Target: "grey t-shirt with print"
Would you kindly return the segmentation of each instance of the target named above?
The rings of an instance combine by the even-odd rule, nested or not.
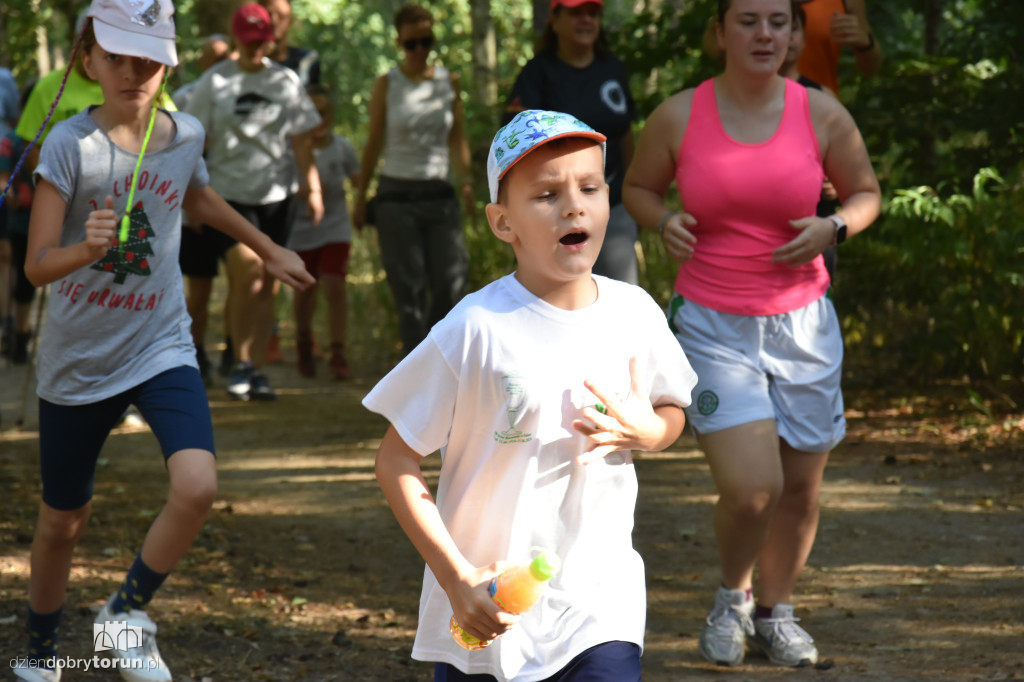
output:
[[[321,120],[312,101],[291,69],[264,59],[263,68],[255,72],[242,71],[235,61],[224,61],[208,69],[198,81],[187,104],[187,111],[198,118],[209,136],[209,146],[206,158],[211,178],[211,186],[226,199],[246,205],[263,205],[281,201],[298,190],[298,175],[290,138],[313,129]]]
[[[38,395],[49,402],[65,405],[90,404],[121,393],[169,369],[185,365],[197,367],[178,260],[182,206],[187,189],[206,186],[210,180],[202,157],[205,134],[199,122],[189,114],[160,112],[171,116],[175,124],[174,138],[166,148],[145,153],[134,200],[128,239],[123,245],[116,243],[103,258],[51,283],[46,320],[38,355]],[[116,146],[86,111],[56,125],[43,146],[35,178],[49,182],[67,203],[60,246],[69,246],[83,241],[89,213],[103,207],[106,196],[113,196],[115,212],[123,215],[138,155]]]
[[[345,137],[335,135],[327,146],[319,149],[314,147],[315,162],[320,176],[324,206],[324,215],[320,223],[314,226],[310,220],[306,211],[300,210],[289,236],[288,248],[298,251],[313,250],[332,243],[352,243],[352,227],[348,210],[345,183],[352,174],[359,172],[360,164],[355,149]]]

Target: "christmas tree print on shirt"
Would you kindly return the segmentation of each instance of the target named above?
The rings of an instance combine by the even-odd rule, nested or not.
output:
[[[123,283],[129,274],[149,276],[150,272],[148,257],[155,253],[148,240],[155,235],[140,200],[130,212],[130,224],[127,240],[121,245],[116,235],[113,244],[104,257],[91,266],[94,270],[114,272],[114,283],[119,284]]]

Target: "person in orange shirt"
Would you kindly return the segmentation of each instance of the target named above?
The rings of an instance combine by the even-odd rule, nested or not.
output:
[[[805,33],[806,46],[798,64],[799,72],[834,93],[838,94],[838,62],[843,47],[848,46],[852,49],[858,69],[864,76],[874,76],[880,71],[883,59],[881,47],[870,27],[866,12],[864,0],[798,0],[793,4],[800,4],[806,15]]]

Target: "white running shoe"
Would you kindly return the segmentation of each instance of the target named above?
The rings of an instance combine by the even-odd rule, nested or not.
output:
[[[813,643],[813,638],[802,628],[795,623],[799,620],[793,616],[793,606],[788,604],[778,604],[773,607],[771,618],[759,618],[754,620],[755,633],[751,639],[752,645],[764,654],[775,664],[792,667],[801,667],[815,664],[818,659],[818,652]]]
[[[700,634],[699,645],[700,652],[709,662],[723,666],[739,665],[744,660],[746,635],[754,635],[754,628],[751,617],[754,610],[754,603],[745,590],[732,590],[721,586],[716,593],[714,605],[706,620],[706,625]]]
[[[19,659],[18,664],[13,667],[13,672],[17,678],[26,682],[60,682],[61,676],[61,669],[58,667],[53,668],[37,667],[29,667],[27,659]]]
[[[172,682],[172,676],[158,649],[156,641],[157,626],[144,611],[132,609],[128,612],[113,613],[110,608],[113,595],[100,611],[95,620],[96,625],[103,625],[103,632],[97,634],[96,638],[107,637],[102,642],[108,647],[108,651],[117,661],[117,668],[122,678],[130,682]],[[135,643],[139,630],[141,630],[141,642]]]

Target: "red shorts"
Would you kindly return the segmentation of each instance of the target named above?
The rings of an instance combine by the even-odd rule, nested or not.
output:
[[[332,275],[343,277],[347,276],[350,251],[350,243],[330,243],[321,247],[310,250],[297,252],[302,259],[306,268],[315,279],[319,279],[321,275]]]

